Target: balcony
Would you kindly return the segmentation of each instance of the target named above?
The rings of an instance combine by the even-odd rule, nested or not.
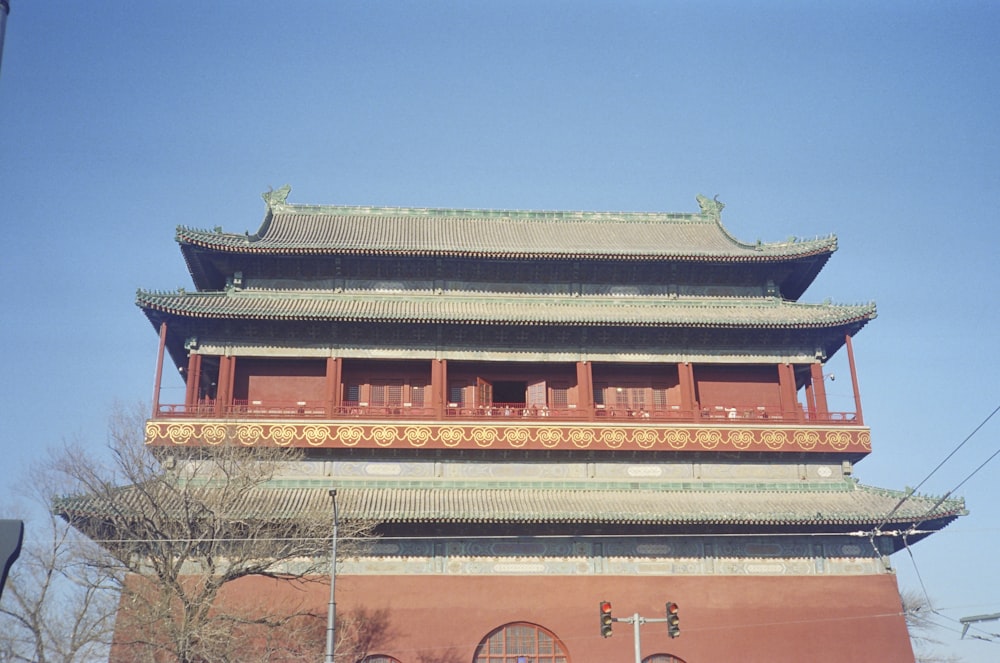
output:
[[[390,404],[374,404],[362,401],[344,402],[337,406],[314,402],[244,401],[238,400],[230,404],[222,404],[212,400],[203,400],[194,405],[174,404],[159,404],[154,419],[195,418],[199,419],[316,420],[342,422],[366,420],[468,422],[543,423],[597,421],[606,424],[674,423],[715,425],[776,424],[835,425],[862,426],[855,412],[805,412],[799,409],[789,413],[776,407],[753,404],[737,404],[701,406],[693,410],[685,410],[676,405],[661,407],[629,407],[598,404],[592,409],[571,405],[560,407],[529,405],[525,403],[493,403],[485,405],[446,404],[440,416],[435,408],[410,403]]]

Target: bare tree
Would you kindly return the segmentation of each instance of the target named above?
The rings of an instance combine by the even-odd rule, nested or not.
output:
[[[113,653],[115,661],[205,663],[259,660],[318,660],[324,639],[297,637],[315,629],[319,612],[304,584],[329,575],[330,503],[315,500],[281,501],[289,493],[273,490],[272,482],[303,457],[297,450],[271,447],[246,447],[232,440],[157,456],[143,444],[144,418],[141,409],[118,408],[110,419],[109,462],[103,463],[81,448],[67,448],[56,465],[70,486],[69,496],[56,502],[57,513],[100,544],[106,552],[103,573],[123,578]],[[370,523],[347,522],[340,525],[343,554],[352,554],[351,543],[371,535]]]
[[[389,611],[384,608],[375,610],[360,607],[346,614],[337,616],[340,632],[335,650],[335,657],[352,662],[361,661],[370,655],[378,653],[379,648],[389,644],[395,635],[389,616]]]
[[[75,663],[107,658],[113,630],[118,595],[119,579],[106,564],[91,564],[92,560],[102,555],[99,548],[49,511],[54,490],[50,475],[41,466],[30,470],[30,477],[19,486],[19,496],[26,496],[40,508],[26,510],[26,539],[20,557],[12,569],[0,608],[0,660],[45,663]]]
[[[913,590],[902,590],[900,594],[904,616],[914,649],[916,663],[959,663],[960,659],[956,657],[939,654],[932,649],[942,643],[931,634],[940,627],[933,621],[934,610],[926,594]]]

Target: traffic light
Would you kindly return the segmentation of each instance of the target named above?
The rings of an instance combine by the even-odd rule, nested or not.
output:
[[[666,602],[666,620],[669,637],[676,638],[680,636],[679,617],[679,608],[677,604],[673,602]]]
[[[600,601],[600,628],[601,636],[605,638],[611,637],[612,633],[612,624],[614,620],[612,616],[612,607],[610,602],[606,601]]]

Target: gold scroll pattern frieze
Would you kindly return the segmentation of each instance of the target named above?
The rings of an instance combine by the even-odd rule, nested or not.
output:
[[[146,423],[145,442],[151,445],[218,445],[228,441],[247,446],[261,445],[338,448],[382,448],[584,450],[603,451],[628,450],[679,451],[740,451],[869,452],[871,448],[870,432],[866,429],[791,429],[756,427],[627,427],[388,424],[367,424],[203,422],[167,422],[154,420]]]

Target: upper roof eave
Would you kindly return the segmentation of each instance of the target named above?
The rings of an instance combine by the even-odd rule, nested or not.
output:
[[[778,262],[831,254],[837,247],[836,236],[770,243],[737,241],[722,225],[718,207],[696,213],[604,212],[379,207],[287,204],[282,196],[268,199],[268,211],[257,233],[224,233],[220,228],[210,231],[184,226],[177,227],[176,239],[191,257],[199,251],[238,254],[320,255],[398,255],[516,259],[560,259]]]

